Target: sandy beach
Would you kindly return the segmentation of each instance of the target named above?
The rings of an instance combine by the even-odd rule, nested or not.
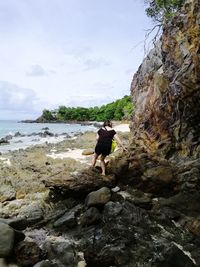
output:
[[[84,151],[84,149],[74,148],[66,152],[55,153],[57,152],[54,148],[49,155],[48,153],[47,156],[48,157],[52,157],[50,158],[56,159],[61,158],[59,159],[67,158],[71,158],[79,161],[82,163],[84,163],[90,165],[91,163],[92,154],[93,150],[94,149],[90,148],[91,153],[88,153],[88,155],[83,155]],[[127,133],[130,131],[129,124],[122,123],[124,124],[118,124],[113,127],[113,128],[117,133],[119,132],[123,133]]]

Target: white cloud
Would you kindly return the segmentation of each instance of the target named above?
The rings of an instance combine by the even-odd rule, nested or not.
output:
[[[0,2],[0,80],[8,82],[0,82],[0,104],[1,118],[5,115],[11,118],[15,116],[30,118],[36,117],[44,108],[53,109],[59,105],[92,106],[104,104],[128,94],[133,73],[136,71],[143,57],[143,46],[131,49],[137,44],[144,39],[144,29],[149,27],[149,21],[144,12],[144,7],[140,0],[126,0],[125,2],[112,0],[95,1],[91,0],[62,0],[56,1],[42,0],[17,1],[7,0]]]
[[[65,106],[75,107],[79,106],[80,107],[89,107],[100,106],[102,105],[113,101],[113,99],[114,98],[101,95],[94,95],[96,96],[88,95],[72,95],[72,97],[66,98],[64,102],[65,104]]]
[[[24,115],[23,117],[27,116],[26,117],[38,114],[38,109],[40,109],[42,105],[46,104],[45,103],[41,103],[39,99],[37,98],[36,94],[33,90],[24,88],[21,88],[14,84],[4,81],[0,81],[0,119],[6,119],[21,117]],[[7,118],[5,114],[9,114],[9,118]]]
[[[41,66],[37,64],[35,65],[33,65],[31,66],[31,70],[26,73],[28,77],[29,76],[43,76],[47,75],[47,73],[42,66]]]
[[[100,59],[88,59],[83,62],[83,63],[85,66],[85,70],[88,70],[86,71],[90,70],[99,69],[97,68],[105,67],[110,65],[112,64],[108,61],[102,58],[98,58]]]

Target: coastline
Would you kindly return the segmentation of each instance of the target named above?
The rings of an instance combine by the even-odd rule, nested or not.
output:
[[[70,124],[65,124],[61,123],[57,124],[45,124],[41,123],[33,124],[26,123],[28,124],[19,123],[16,121],[5,121],[2,123],[0,123],[0,152],[4,154],[9,151],[12,151],[20,149],[24,149],[28,147],[46,143],[55,143],[63,141],[64,139],[72,137],[84,132],[89,131],[95,131],[96,127],[92,125]]]
[[[61,134],[56,134],[54,135],[47,130],[46,129],[44,133],[34,133],[30,135],[25,136],[21,134],[18,132],[14,135],[15,139],[15,141],[13,141],[13,148],[10,148],[9,144],[1,144],[0,147],[0,155],[5,155],[20,150],[33,149],[36,147],[41,147],[45,148],[49,146],[51,147],[54,146],[54,148],[57,144],[61,143],[61,144],[66,141],[71,141],[73,145],[75,139],[80,135],[84,135],[85,132],[89,132],[96,133],[97,130],[95,126],[95,128],[82,132],[73,132],[75,133],[69,135],[65,133]],[[118,132],[125,132],[125,133],[130,131],[128,123],[124,123],[114,122],[114,126],[113,129],[115,129],[117,133]],[[29,138],[29,142],[27,143],[21,140],[24,138]]]
[[[11,126],[6,125],[3,136],[3,131],[1,131],[0,140],[0,155],[8,152],[35,146],[40,145],[47,143],[58,143],[68,138],[71,138],[75,136],[83,133],[87,131],[91,131],[95,132],[102,126],[102,122],[98,122],[92,121],[94,122],[86,122],[77,124],[77,122],[71,123],[73,124],[61,123],[55,124],[57,123],[47,124],[39,123],[30,125],[27,123],[25,127],[21,124],[18,128],[17,122]],[[113,124],[116,131],[129,131],[128,123],[122,123],[116,120]],[[4,129],[4,125],[2,125],[2,130]]]
[[[50,123],[55,124],[55,123],[62,124],[73,124],[88,125],[92,125],[96,127],[100,127],[102,123],[103,122],[93,121],[81,121],[71,120],[67,121],[55,120],[48,120],[50,121],[46,120],[45,121],[39,120],[22,120],[17,122],[22,123],[40,123],[49,124],[47,123],[52,124]]]
[[[87,132],[78,134],[78,135],[64,139],[60,142],[54,143],[48,143],[40,144],[35,146],[8,152],[0,156],[0,175],[2,178],[0,181],[0,217],[24,216],[24,212],[29,213],[30,206],[40,203],[48,193],[48,189],[44,185],[43,180],[53,176],[59,175],[62,177],[67,177],[90,167],[91,165],[92,154],[96,143],[96,131],[87,131]],[[122,140],[127,143],[129,139],[128,124],[119,124],[115,126],[117,131],[117,132]],[[121,150],[118,150],[108,157],[108,161],[117,154]],[[82,153],[87,151],[87,154]],[[100,164],[97,161],[97,166]]]

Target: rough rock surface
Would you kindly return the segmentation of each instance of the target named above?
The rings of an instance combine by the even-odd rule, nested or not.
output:
[[[144,61],[133,78],[131,86],[131,91],[135,107],[135,116],[133,117],[132,130],[134,138],[138,144],[142,146],[150,153],[154,153],[158,150],[161,155],[169,157],[174,156],[176,151],[176,156],[191,156],[199,157],[200,153],[200,141],[199,137],[200,127],[200,67],[200,28],[199,24],[200,14],[200,6],[198,0],[191,0],[186,3],[181,13],[176,16],[169,24],[165,26],[160,40]]]

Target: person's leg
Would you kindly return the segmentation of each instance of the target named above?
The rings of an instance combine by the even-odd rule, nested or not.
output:
[[[99,155],[98,156],[95,152],[92,159],[92,166],[94,167],[96,163],[97,159]]]
[[[105,156],[101,155],[100,161],[100,165],[102,170],[102,175],[105,175],[105,168],[106,170],[105,163]]]

